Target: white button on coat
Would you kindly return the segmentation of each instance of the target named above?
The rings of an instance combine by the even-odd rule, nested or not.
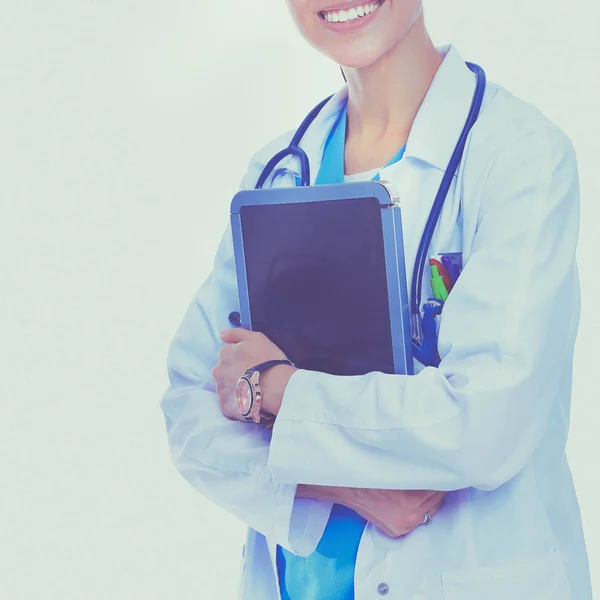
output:
[[[472,131],[429,252],[463,252],[464,271],[446,303],[439,332],[440,369],[417,365],[414,377],[376,373],[344,377],[299,370],[290,379],[272,435],[250,423],[230,421],[221,414],[211,373],[222,344],[217,333],[230,326],[228,313],[239,309],[230,226],[226,228],[215,257],[214,270],[197,292],[171,345],[168,362],[171,385],[161,401],[173,462],[189,484],[249,525],[241,586],[241,600],[275,600],[279,598],[275,564],[276,544],[305,556],[315,550],[330,513],[329,503],[294,498],[297,483],[410,490],[421,489],[450,491],[430,525],[393,540],[369,524],[360,542],[355,574],[355,600],[371,599],[384,581],[396,600],[509,600],[592,600],[589,569],[578,504],[565,451],[569,421],[573,351],[579,319],[580,301],[575,256],[579,223],[579,186],[575,153],[569,139],[534,107],[489,81],[481,114]],[[408,282],[423,226],[470,107],[476,79],[453,46],[439,49],[446,56],[415,119],[402,161],[381,170],[381,180],[389,180],[401,195]],[[309,155],[312,183],[318,173],[324,142],[348,92],[345,85],[326,105],[300,144]],[[253,188],[267,160],[291,141],[291,131],[266,146],[252,158],[241,188]],[[270,186],[293,185],[299,168],[295,158],[285,159]],[[423,298],[431,291],[425,279]]]

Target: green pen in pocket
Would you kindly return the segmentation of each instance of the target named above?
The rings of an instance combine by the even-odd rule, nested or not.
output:
[[[430,265],[432,277],[430,281],[433,293],[435,298],[443,302],[445,302],[448,297],[449,293],[445,286],[443,278],[439,273],[437,265]]]

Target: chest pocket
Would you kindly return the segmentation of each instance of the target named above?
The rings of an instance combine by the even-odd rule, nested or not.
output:
[[[441,580],[444,600],[478,600],[482,598],[490,600],[575,600],[571,594],[563,562],[558,550],[550,554],[537,558],[502,566],[446,572],[441,574]]]

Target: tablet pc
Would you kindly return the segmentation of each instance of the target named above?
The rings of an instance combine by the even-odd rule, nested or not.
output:
[[[400,207],[389,184],[383,180],[343,184],[247,190],[237,193],[231,203],[231,220],[242,327],[263,333],[278,346],[297,367],[339,375],[360,375],[374,371],[403,374],[413,374],[408,298],[405,269]]]

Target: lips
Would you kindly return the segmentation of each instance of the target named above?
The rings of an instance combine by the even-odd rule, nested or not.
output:
[[[385,0],[358,0],[350,4],[347,2],[330,5],[318,13],[319,18],[326,23],[332,23],[339,27],[338,23],[348,25],[348,24],[365,20],[370,20],[370,15],[378,10]]]
[[[359,6],[359,2],[352,1],[341,2],[334,4],[322,9],[320,12],[327,12],[332,11],[347,10],[351,8]]]
[[[320,14],[326,12],[341,10],[349,10],[358,6],[364,6],[367,4],[372,4],[372,2],[363,2],[360,0],[353,0],[349,2],[346,0],[346,2],[339,2],[336,4],[331,4],[322,9],[317,13]],[[379,3],[380,6],[386,1],[384,0],[380,0]]]

